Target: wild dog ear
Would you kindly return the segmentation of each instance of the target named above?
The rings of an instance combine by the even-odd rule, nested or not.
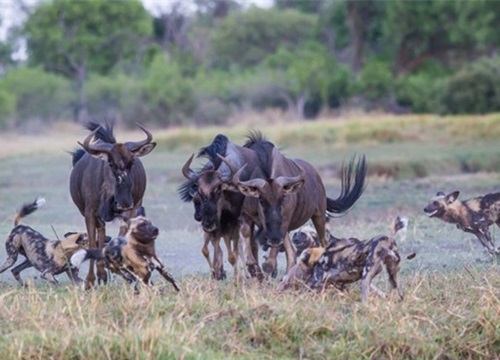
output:
[[[442,191],[438,191],[436,194],[436,196],[445,196],[445,193]]]
[[[446,196],[446,202],[449,204],[453,203],[457,199],[459,195],[459,191],[455,191],[447,195]]]
[[[77,244],[84,245],[88,243],[88,237],[86,233],[81,233],[78,237],[75,242]]]
[[[68,232],[64,234],[65,239],[66,238],[72,235],[76,234],[76,232]]]

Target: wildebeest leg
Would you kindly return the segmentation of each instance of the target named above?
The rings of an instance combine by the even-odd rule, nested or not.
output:
[[[213,272],[215,279],[220,280],[226,279],[226,275],[223,266],[223,253],[222,249],[220,245],[220,237],[217,235],[212,238],[212,244],[214,248],[214,257],[213,266],[214,264]]]
[[[96,221],[95,217],[87,214],[85,214],[85,219],[88,237],[89,239],[89,248],[94,250],[97,246],[96,237]],[[89,263],[89,270],[87,276],[85,280],[85,288],[88,289],[92,288],[95,284],[94,264],[94,260],[90,258]]]
[[[327,246],[328,241],[326,238],[326,225],[325,214],[324,212],[320,214],[316,214],[311,217],[311,219],[318,235],[320,241],[320,245],[324,248],[328,247]]]
[[[24,270],[33,266],[31,262],[27,259],[26,258],[23,262],[11,270],[12,273],[14,277],[19,283],[21,286],[25,286],[24,285],[20,276],[20,272]]]
[[[107,284],[107,273],[105,267],[104,261],[102,260],[98,260],[97,263],[97,272],[98,284],[102,284],[100,283]],[[105,225],[103,224],[99,224],[97,231],[98,248],[103,250],[106,236],[105,233]]]
[[[279,253],[279,247],[271,247],[269,251],[269,252],[268,256],[265,256],[265,260],[262,266],[263,271],[269,275],[273,278],[276,278],[277,274],[277,257]]]
[[[210,258],[210,254],[209,250],[208,245],[211,241],[212,235],[206,232],[204,232],[204,244],[202,247],[201,251],[207,262],[209,266],[212,276],[214,275],[213,268],[213,264]]]
[[[238,252],[238,242],[239,240],[238,231],[231,231],[228,233],[224,234],[224,240],[228,254],[228,260],[232,267],[233,267],[234,275],[236,278],[238,274],[237,266]]]
[[[249,273],[251,277],[255,277],[259,280],[263,280],[263,276],[262,272],[258,263],[258,246],[257,242],[254,238],[254,223],[247,219],[243,219],[240,224],[240,232],[243,239],[246,250],[245,259],[246,257],[246,266]]]

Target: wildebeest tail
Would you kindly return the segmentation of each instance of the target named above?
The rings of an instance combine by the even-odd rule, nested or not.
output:
[[[102,250],[100,249],[80,249],[71,256],[70,261],[73,266],[77,268],[78,268],[82,265],[81,264],[88,260],[102,260],[104,259],[104,255]]]
[[[20,223],[21,219],[37,210],[45,203],[45,199],[40,197],[31,203],[25,204],[17,211],[16,216],[14,222],[14,226],[16,226]]]
[[[328,215],[339,214],[343,213],[349,210],[361,196],[366,188],[365,183],[366,171],[367,171],[365,155],[361,155],[356,162],[356,156],[353,156],[347,165],[343,162],[341,174],[341,193],[338,198],[334,200],[327,197],[327,211]]]

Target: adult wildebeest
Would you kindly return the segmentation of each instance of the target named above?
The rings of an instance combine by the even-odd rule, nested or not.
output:
[[[193,201],[195,208],[195,219],[201,222],[204,233],[204,244],[201,250],[211,269],[212,275],[217,279],[222,279],[226,276],[223,267],[223,255],[220,246],[220,237],[224,238],[228,253],[228,259],[237,274],[237,268],[236,264],[239,254],[239,219],[245,195],[231,189],[232,185],[232,178],[235,168],[239,168],[246,164],[245,169],[240,172],[241,178],[248,179],[254,166],[257,166],[258,160],[255,153],[247,144],[242,147],[231,142],[226,136],[218,134],[209,146],[200,149],[197,157],[204,157],[209,160],[200,171],[194,171],[190,168],[194,155],[189,158],[183,167],[182,173],[188,180],[178,189],[183,201]],[[265,140],[260,133],[250,133],[248,143],[262,142],[270,146],[274,146]],[[214,246],[214,253],[213,262],[210,258],[208,247],[209,242]],[[258,273],[258,269],[252,269],[252,273]]]
[[[91,132],[81,145],[85,152],[82,156],[81,150],[77,150],[73,156],[73,167],[70,177],[70,191],[72,199],[85,219],[89,240],[89,248],[95,248],[97,244],[100,249],[104,247],[105,233],[105,223],[111,221],[117,217],[128,218],[135,214],[135,209],[141,206],[146,186],[146,176],[144,168],[139,158],[146,155],[152,151],[156,145],[152,140],[152,134],[139,124],[139,126],[146,135],[145,140],[133,142],[117,143],[113,133],[113,124],[107,123],[103,126],[91,121],[85,126]],[[88,275],[86,279],[86,287],[94,286],[95,278],[93,267],[93,260],[91,260]],[[103,264],[99,262],[97,268],[97,276],[99,281],[107,282],[107,276]],[[95,137],[95,142],[90,141]]]
[[[259,155],[260,163],[259,167],[255,168],[250,180],[242,180],[240,175],[244,168],[240,168],[233,177],[233,182],[246,197],[243,210],[249,220],[258,225],[260,241],[266,243],[271,247],[271,252],[263,268],[268,273],[276,272],[276,259],[280,245],[284,244],[287,260],[287,272],[295,263],[295,253],[290,241],[289,232],[298,228],[311,219],[320,238],[321,246],[326,247],[327,243],[325,233],[325,213],[332,214],[344,213],[352,207],[362,194],[365,187],[366,165],[364,155],[358,161],[354,158],[347,164],[342,166],[341,185],[341,193],[337,199],[328,198],[321,178],[313,166],[304,160],[286,158],[277,147],[262,147],[257,144],[253,148]]]

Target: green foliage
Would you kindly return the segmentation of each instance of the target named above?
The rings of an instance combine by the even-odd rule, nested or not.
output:
[[[5,128],[8,124],[9,120],[14,113],[16,105],[16,99],[15,95],[2,88],[1,81],[0,79],[0,128]]]
[[[43,66],[47,70],[73,77],[77,67],[85,66],[91,71],[95,71],[102,74],[109,72],[112,67],[122,59],[135,55],[139,41],[151,32],[151,26],[150,17],[138,0],[118,1],[95,0],[89,1],[53,0],[55,1],[40,3],[28,19],[24,26],[24,34],[27,40],[27,47],[30,64]]]
[[[19,68],[9,71],[0,81],[0,91],[7,92],[12,95],[15,100],[15,109],[14,124],[18,125],[34,119],[40,119],[46,121],[52,121],[69,115],[69,105],[74,99],[69,82],[64,78],[60,76],[48,73],[39,68]]]
[[[159,54],[154,58],[144,81],[143,94],[143,100],[148,104],[147,113],[147,118],[161,125],[169,125],[182,123],[193,109],[192,80],[183,76],[182,72],[182,68],[177,62],[166,59],[163,54]]]
[[[500,58],[485,58],[465,67],[448,78],[443,87],[442,95],[440,99],[444,112],[454,114],[479,113],[496,112],[500,111]]]
[[[358,92],[371,101],[378,101],[387,97],[391,92],[393,88],[394,80],[392,73],[387,63],[377,60],[373,60],[368,62],[359,74],[356,85]]]
[[[280,47],[287,49],[293,49],[301,46],[304,42],[315,38],[315,33],[317,17],[291,9],[284,10],[272,9],[265,10],[253,7],[245,12],[232,14],[225,18],[214,30],[212,41],[212,60],[215,66],[227,69],[233,66],[244,67],[257,65],[268,55],[273,53]]]

